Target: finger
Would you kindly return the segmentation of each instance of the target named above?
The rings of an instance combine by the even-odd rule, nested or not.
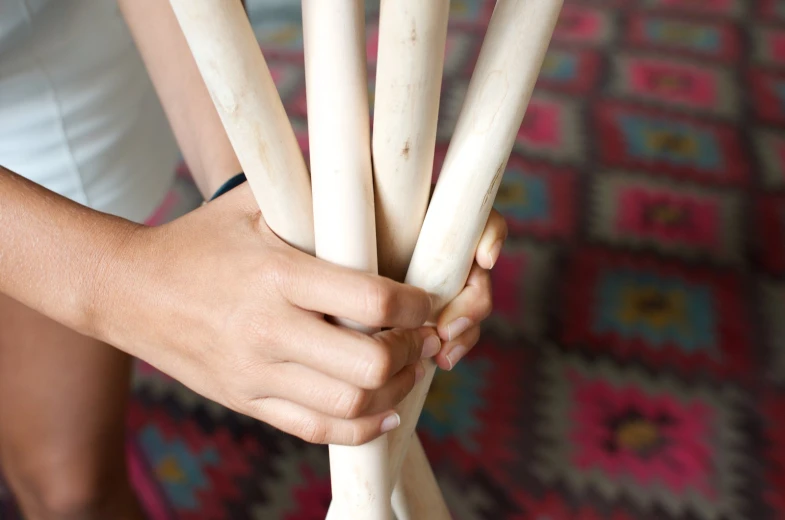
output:
[[[438,331],[441,338],[445,341],[450,341],[456,338],[473,326],[478,324],[490,315],[492,308],[492,293],[490,272],[475,264],[470,272],[466,286],[460,294],[449,303],[438,319]]]
[[[243,413],[269,424],[287,433],[313,444],[358,445],[366,443],[400,426],[400,417],[392,410],[383,413],[351,420],[333,418],[284,399],[270,397],[253,400]]]
[[[445,344],[440,352],[434,359],[436,363],[441,369],[449,371],[453,369],[474,347],[480,339],[481,331],[480,325],[475,325],[453,340]]]
[[[334,265],[297,251],[294,261],[286,261],[286,265],[280,266],[286,274],[280,282],[281,291],[291,303],[301,308],[335,317],[345,318],[370,327],[387,328],[416,328],[422,326],[430,316],[431,300],[428,294],[421,289],[382,277]]]
[[[476,251],[476,262],[485,269],[491,269],[496,263],[508,234],[508,228],[505,220],[501,214],[496,210],[492,210],[490,214]]]
[[[425,370],[421,361],[408,366],[395,375],[379,390],[366,390],[339,380],[300,364],[294,363],[285,363],[279,364],[273,374],[268,375],[266,386],[276,388],[272,396],[291,401],[311,410],[334,418],[347,419],[354,419],[371,415],[375,415],[394,408],[408,395],[416,383],[424,377]]]
[[[435,329],[427,327],[413,330],[403,329],[391,329],[369,336],[359,332],[329,324],[313,315],[301,320],[300,326],[290,332],[288,337],[283,338],[279,351],[279,358],[283,361],[290,361],[298,363],[360,388],[373,390],[383,388],[391,378],[405,367],[413,364],[424,357],[433,357],[442,346]]]

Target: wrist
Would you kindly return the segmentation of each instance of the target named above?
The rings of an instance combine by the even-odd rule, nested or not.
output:
[[[98,234],[99,245],[94,251],[89,260],[88,276],[82,285],[85,291],[81,299],[82,303],[78,309],[77,323],[73,328],[86,335],[114,344],[118,319],[128,319],[129,294],[128,284],[138,283],[141,273],[133,266],[138,263],[139,247],[144,241],[149,228],[117,219],[102,233]]]
[[[207,200],[226,182],[235,175],[242,170],[242,169],[232,149],[224,150],[222,147],[218,150],[209,149],[205,152],[205,156],[201,157],[199,166],[192,170],[192,174],[203,197]]]

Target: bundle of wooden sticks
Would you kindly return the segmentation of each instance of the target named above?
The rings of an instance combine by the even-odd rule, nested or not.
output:
[[[382,0],[373,130],[371,139],[365,49],[365,13],[363,0],[302,0],[311,171],[310,176],[293,131],[240,0],[170,0],[174,10],[268,226],[290,245],[337,264],[402,279],[435,295],[437,313],[463,288],[561,9],[562,0],[497,0],[481,51],[435,191],[429,199],[450,0]],[[401,426],[387,435],[360,447],[330,446],[333,503],[327,517],[337,520],[391,520],[394,512],[399,520],[438,520],[451,518],[414,430],[436,368],[429,362],[426,375],[399,407]]]

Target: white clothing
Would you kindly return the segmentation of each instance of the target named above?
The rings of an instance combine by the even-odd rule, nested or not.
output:
[[[179,158],[178,149],[138,52],[114,0],[0,0],[0,165],[73,200],[98,210],[140,222],[145,220],[162,201],[173,181],[174,169]]]

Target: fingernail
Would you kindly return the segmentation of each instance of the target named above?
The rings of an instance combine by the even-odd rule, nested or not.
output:
[[[425,369],[422,363],[418,362],[415,367],[415,384],[419,383],[424,377],[425,375]]]
[[[397,413],[393,413],[382,421],[381,428],[381,433],[386,433],[398,427],[401,421],[400,417]]]
[[[456,345],[450,352],[446,357],[450,365],[448,370],[452,370],[455,366],[466,354],[468,350],[465,346],[461,345]]]
[[[490,261],[490,267],[493,268],[498,260],[503,246],[504,240],[499,239],[488,249],[487,255]]]
[[[452,340],[456,338],[461,334],[467,330],[471,325],[471,321],[467,318],[462,317],[455,320],[447,326],[448,335],[448,339]]]
[[[441,348],[441,342],[438,335],[433,334],[426,338],[423,345],[421,357],[422,359],[431,358],[437,354]]]

